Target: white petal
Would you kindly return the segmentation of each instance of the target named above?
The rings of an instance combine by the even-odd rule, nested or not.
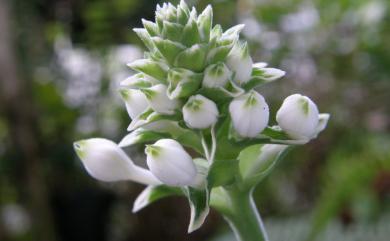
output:
[[[269,108],[263,96],[258,93],[252,90],[251,92],[236,98],[231,102],[229,106],[229,110],[232,120],[234,128],[240,136],[245,137],[254,137],[261,133],[268,124],[269,116]]]
[[[261,69],[266,67],[268,64],[264,62],[257,62],[259,63],[254,63],[253,66],[255,68],[261,68]]]
[[[286,98],[277,113],[276,119],[280,127],[291,137],[295,139],[311,139],[316,133],[317,126],[319,121],[318,119],[319,113],[317,107],[313,101],[307,97],[299,94],[295,94]]]
[[[330,117],[330,114],[326,113],[323,113],[319,114],[319,120],[318,124],[316,128],[316,135],[318,134],[326,128],[328,121]]]
[[[206,68],[204,72],[204,78],[202,83],[204,87],[211,88],[223,87],[226,85],[232,74],[225,64],[221,63],[216,63],[218,64],[211,65]]]
[[[196,181],[197,171],[194,163],[191,157],[177,141],[170,139],[161,139],[154,144],[146,148],[145,152],[147,155],[147,164],[152,173],[161,181],[166,185],[175,186],[185,186],[192,185]]]
[[[167,92],[167,88],[164,84],[159,84],[147,89],[143,90],[146,95],[147,98],[150,106],[151,106],[153,110],[159,113],[166,114],[173,114],[178,105],[178,101],[176,100],[172,100],[168,97]]]
[[[196,95],[189,98],[188,102],[183,106],[183,117],[186,124],[191,128],[202,129],[207,128],[211,126],[217,122],[218,117],[219,113],[216,104],[212,101],[201,95]]]
[[[273,68],[264,68],[262,69],[264,72],[264,78],[268,81],[272,81],[280,78],[284,76],[286,72],[279,69]]]
[[[133,119],[146,110],[148,106],[148,102],[146,97],[140,90],[132,89],[121,89],[120,92],[121,96],[125,103],[126,107],[126,109],[131,119]]]
[[[230,70],[234,71],[234,81],[240,85],[249,81],[251,77],[253,61],[249,54],[249,50],[248,49],[247,44],[236,44],[228,55],[226,63]]]
[[[74,147],[77,153],[88,173],[93,177],[99,180],[109,182],[115,181],[130,180],[149,185],[149,184],[156,185],[160,183],[151,173],[151,172],[135,165],[129,158],[122,149],[119,148],[117,144],[109,140],[101,138],[93,138],[80,141],[74,143]]]

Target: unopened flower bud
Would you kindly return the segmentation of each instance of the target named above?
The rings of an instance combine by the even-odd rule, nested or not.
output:
[[[133,89],[120,89],[120,94],[125,103],[126,107],[126,109],[131,119],[135,118],[140,114],[147,109],[148,105],[147,99],[143,93],[139,90]]]
[[[224,63],[220,62],[219,63],[211,65],[206,68],[204,73],[203,86],[209,88],[213,88],[224,87],[227,83],[232,74],[231,72]]]
[[[268,123],[269,117],[269,108],[263,96],[253,90],[248,93],[241,96],[237,97],[230,103],[229,108],[230,115],[232,119],[233,126],[236,131],[240,136],[253,138],[262,132]]]
[[[212,101],[201,95],[196,95],[189,98],[188,102],[184,105],[183,110],[183,117],[185,122],[190,128],[194,128],[201,129],[207,128],[216,123],[218,118],[219,113],[216,104]]]
[[[251,77],[252,69],[253,62],[250,55],[249,56],[249,51],[247,43],[237,43],[232,49],[228,56],[227,57],[227,61],[226,63],[230,70],[234,71],[234,81],[240,85],[249,81]]]
[[[173,100],[169,99],[167,95],[167,88],[164,84],[160,84],[154,86],[147,89],[142,89],[143,94],[144,93],[148,100],[149,104],[153,110],[159,113],[166,114],[173,114],[175,109],[178,105],[178,101],[173,99]]]
[[[80,141],[74,143],[74,148],[88,173],[93,177],[99,180],[108,182],[126,180],[130,180],[149,185],[157,185],[161,183],[153,176],[151,172],[143,168],[136,166],[119,146],[113,142],[109,140],[101,138],[93,138]]]
[[[317,128],[319,121],[319,112],[315,103],[309,98],[305,96],[298,94],[293,94],[286,98],[278,111],[276,115],[276,119],[280,127],[291,137],[295,139],[310,139],[314,137],[317,133]]]
[[[191,185],[195,182],[197,174],[197,170],[192,158],[177,141],[170,139],[160,139],[155,143],[146,147],[145,152],[147,156],[147,164],[152,173],[163,183],[172,186],[186,186]]]

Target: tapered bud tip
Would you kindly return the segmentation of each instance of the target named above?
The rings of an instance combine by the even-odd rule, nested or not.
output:
[[[147,156],[147,164],[152,173],[162,182],[167,185],[174,186],[184,186],[191,185],[195,182],[196,178],[197,172],[195,165],[193,162],[192,158],[177,141],[170,139],[161,139],[149,147],[146,148],[145,152]]]
[[[191,128],[202,129],[207,128],[211,126],[217,122],[218,117],[219,113],[216,104],[212,101],[201,95],[196,95],[189,98],[188,102],[184,105],[183,110],[183,117],[186,124]]]
[[[256,136],[261,133],[268,124],[269,116],[269,108],[263,96],[253,90],[248,93],[236,98],[230,103],[229,108],[230,115],[232,119],[233,126],[236,131],[240,136],[252,138]]]
[[[309,97],[298,94],[293,94],[285,99],[282,105],[278,111],[276,117],[276,119],[280,127],[291,137],[295,139],[310,139],[314,137],[317,133],[317,129],[319,122],[319,112],[317,106]]]
[[[74,142],[73,145],[74,149],[76,153],[79,157],[81,160],[84,156],[84,152],[83,149],[84,141],[81,140],[81,141]]]

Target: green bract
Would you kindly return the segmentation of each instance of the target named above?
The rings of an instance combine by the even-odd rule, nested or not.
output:
[[[256,92],[253,88],[284,76],[284,71],[269,67],[264,63],[253,63],[247,42],[238,37],[245,25],[237,25],[223,31],[220,25],[213,25],[213,12],[210,5],[199,14],[194,8],[190,9],[182,0],[177,7],[169,3],[157,6],[155,21],[142,20],[143,28],[134,29],[147,48],[143,58],[127,65],[138,73],[121,82],[120,92],[132,120],[128,129],[129,133],[115,148],[110,141],[110,149],[89,148],[98,151],[93,155],[75,145],[77,153],[92,176],[101,180],[140,180],[149,185],[135,202],[134,211],[138,211],[150,203],[167,196],[180,194],[188,198],[191,210],[190,232],[200,227],[207,216],[210,205],[223,214],[237,232],[237,236],[242,240],[267,240],[259,218],[252,204],[250,193],[253,189],[271,170],[290,145],[304,144],[325,128],[329,115],[314,113],[312,118],[315,122],[310,130],[290,121],[300,115],[296,111],[302,107],[300,102],[289,101],[279,112],[280,126],[268,126],[269,112],[268,106],[263,96]],[[146,149],[149,170],[133,166],[131,160],[123,157],[124,153],[120,148],[126,146],[151,144]],[[112,176],[109,163],[111,156],[119,163],[126,166],[131,174],[117,167],[111,167],[122,176],[117,178]],[[301,138],[293,133],[311,133]],[[249,226],[242,225],[246,213]],[[245,212],[239,212],[241,201]],[[96,143],[86,140],[82,143]],[[149,178],[140,178],[143,174]],[[102,140],[98,143],[109,143]],[[311,102],[312,108],[317,107]],[[150,184],[146,180],[153,180]]]

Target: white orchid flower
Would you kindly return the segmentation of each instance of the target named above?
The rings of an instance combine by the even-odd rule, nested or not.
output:
[[[197,170],[192,158],[177,141],[170,139],[160,139],[152,145],[147,146],[145,150],[147,157],[147,164],[151,172],[162,182],[167,185],[174,186],[186,186],[194,184],[196,180],[197,174]]]
[[[183,110],[183,117],[186,124],[191,128],[202,129],[207,128],[211,126],[217,122],[218,117],[219,113],[216,104],[212,101],[201,95],[196,95],[190,97],[188,101],[184,106],[182,112]]]
[[[115,143],[109,140],[101,138],[90,138],[92,139],[82,140],[74,143],[74,147],[77,154],[82,161],[83,164],[88,173],[93,177],[99,180],[107,182],[129,180],[148,185],[157,185],[162,183],[159,180],[155,178],[151,172],[145,169],[135,165],[122,149]]]
[[[148,106],[148,102],[146,97],[140,90],[134,89],[120,89],[120,94],[125,103],[126,107],[126,109],[131,119],[133,119],[146,110]]]
[[[262,132],[268,123],[269,117],[269,108],[263,96],[253,90],[243,95],[236,98],[230,103],[229,108],[230,115],[232,119],[234,129],[235,129],[240,136],[253,138]]]

